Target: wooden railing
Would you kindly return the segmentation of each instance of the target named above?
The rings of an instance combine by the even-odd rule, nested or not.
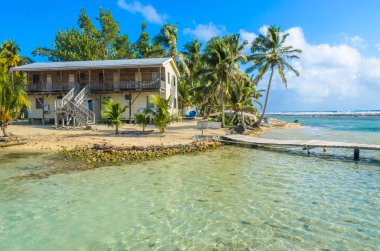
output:
[[[154,90],[165,89],[166,84],[164,80],[156,79],[158,80],[146,81],[132,81],[106,82],[77,83],[47,83],[27,84],[26,89],[27,92],[44,92],[48,93],[53,92],[67,92],[73,88],[80,89],[87,85],[88,85],[90,91],[108,91],[131,90]]]

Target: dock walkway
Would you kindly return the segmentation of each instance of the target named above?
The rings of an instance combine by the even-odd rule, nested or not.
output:
[[[239,143],[247,145],[258,146],[264,146],[268,147],[273,146],[296,147],[301,147],[309,152],[309,149],[316,148],[320,147],[324,149],[327,148],[335,148],[350,149],[354,149],[354,159],[359,159],[360,149],[365,150],[380,150],[380,145],[370,144],[349,143],[343,142],[326,141],[318,140],[283,140],[263,138],[249,136],[243,135],[227,135],[222,137],[221,136],[221,140],[226,142],[233,143]]]

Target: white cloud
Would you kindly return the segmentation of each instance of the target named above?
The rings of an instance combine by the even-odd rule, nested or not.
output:
[[[183,31],[184,34],[188,34],[193,36],[202,41],[207,41],[212,38],[216,36],[224,35],[227,31],[225,26],[221,25],[216,25],[211,22],[207,23],[209,24],[199,24],[193,29],[189,28],[185,28]]]
[[[144,17],[148,22],[158,24],[163,24],[165,20],[168,16],[164,14],[159,14],[155,8],[151,5],[144,5],[140,3],[142,2],[136,1],[135,1],[128,3],[124,0],[118,0],[117,5],[118,3],[118,6],[134,14],[139,13],[144,16]]]
[[[260,34],[265,35],[266,35],[269,25],[262,25],[264,26],[260,27],[259,32]]]
[[[301,101],[305,104],[316,105],[324,104],[328,102],[335,102],[329,104],[332,110],[336,103],[340,102],[345,105],[351,105],[353,109],[356,108],[352,100],[359,100],[361,102],[367,98],[363,95],[363,90],[370,90],[374,88],[378,91],[380,88],[380,58],[376,57],[367,57],[361,54],[359,50],[351,44],[354,40],[358,43],[364,44],[364,41],[355,36],[354,38],[343,43],[335,45],[326,43],[322,44],[313,44],[308,42],[305,37],[302,28],[298,27],[294,27],[284,31],[290,34],[286,43],[303,51],[300,56],[300,60],[296,60],[290,63],[301,72],[301,76],[297,77],[291,73],[287,73],[289,94],[293,100]],[[274,90],[284,89],[279,79],[275,77]],[[371,105],[380,104],[379,101],[367,100]],[[265,26],[260,29],[261,32],[266,29]],[[368,97],[372,96],[369,92]]]
[[[242,40],[247,40],[248,42],[249,43],[245,46],[244,51],[244,52],[248,54],[249,52],[249,50],[251,46],[251,44],[257,36],[255,33],[246,31],[247,30],[241,29],[240,28],[239,34],[240,32],[240,36]]]
[[[375,44],[376,49],[380,51],[380,43],[376,43],[378,44]]]
[[[343,43],[356,48],[362,49],[366,48],[366,44],[364,40],[364,39],[357,35],[353,36],[350,36],[344,33],[341,33],[342,39],[343,39]]]
[[[242,29],[241,28],[239,32],[241,37],[241,38],[247,40],[249,44],[251,44],[257,36],[255,33],[246,31],[247,30]]]

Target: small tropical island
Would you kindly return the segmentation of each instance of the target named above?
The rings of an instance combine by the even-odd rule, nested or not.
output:
[[[53,33],[49,24],[44,32],[45,38],[28,38],[33,48],[22,39],[17,30],[3,29],[8,38],[4,39],[0,28],[0,244],[0,250],[374,250],[380,245],[379,219],[380,113],[371,98],[356,103],[354,81],[369,81],[371,86],[376,86],[376,65],[380,57],[362,53],[367,47],[359,36],[351,37],[343,33],[344,42],[336,44],[308,42],[301,28],[293,25],[262,25],[257,34],[243,29],[230,33],[224,25],[194,23],[195,29],[187,28],[185,13],[182,20],[175,20],[156,10],[154,6],[138,1],[118,0],[95,9],[87,4],[70,3],[61,12],[75,12],[70,19],[57,21]],[[345,110],[318,109],[340,103],[335,93],[344,93],[341,99],[349,100],[350,108]],[[224,16],[241,23],[249,17],[234,13]],[[120,13],[127,13],[135,18],[127,26]],[[25,19],[39,20],[33,13],[27,13]],[[331,85],[330,79],[339,76],[343,79]],[[11,27],[19,30],[21,17]],[[357,75],[345,78],[349,71]],[[372,72],[363,68],[373,65]],[[216,10],[210,15],[222,15]],[[293,112],[286,107],[298,107]],[[280,92],[287,97],[278,98]]]

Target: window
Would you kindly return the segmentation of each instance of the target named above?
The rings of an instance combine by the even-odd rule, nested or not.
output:
[[[124,99],[129,102],[131,100],[131,96],[128,94],[124,94]]]
[[[44,107],[44,98],[36,98],[35,105],[36,103],[36,109],[43,109]]]
[[[167,81],[169,85],[170,83],[170,73],[168,73],[167,76]]]
[[[173,74],[172,80],[174,87],[176,84],[176,78]]]
[[[154,108],[154,104],[149,101],[149,95],[147,98],[147,108],[153,109]]]
[[[33,74],[33,84],[37,84],[40,83],[40,75],[37,75]]]
[[[174,107],[172,108],[177,108],[177,100],[178,99],[174,98]]]

